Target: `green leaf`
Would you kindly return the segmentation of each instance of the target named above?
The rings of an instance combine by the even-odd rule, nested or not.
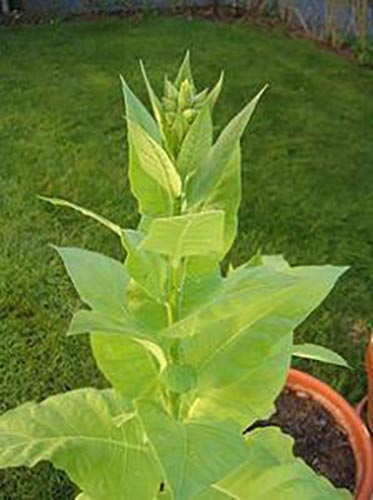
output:
[[[82,492],[78,494],[79,495],[75,497],[75,500],[92,500],[86,493]]]
[[[179,394],[183,394],[188,392],[196,387],[197,383],[197,375],[196,371],[194,367],[190,365],[176,364],[168,365],[162,373],[162,381],[165,387],[169,390],[175,393]]]
[[[82,301],[94,309],[110,316],[118,317],[127,316],[126,301],[126,289],[129,281],[129,277],[122,263],[118,261],[99,253],[82,249],[70,247],[55,247],[63,261],[69,275]]]
[[[156,143],[160,144],[161,140],[161,135],[159,130],[157,124],[146,108],[131,90],[125,81],[122,76],[120,76],[126,111],[126,115],[128,123],[135,123],[143,129]]]
[[[328,363],[349,368],[349,366],[345,359],[341,356],[335,352],[329,349],[322,346],[308,343],[293,346],[293,356],[296,356],[308,359],[316,360],[322,362]]]
[[[293,442],[292,438],[282,433],[278,428],[270,427],[263,429],[258,429],[247,434],[248,460],[217,484],[194,497],[194,500],[261,500],[265,499],[288,500],[343,500],[352,499],[352,495],[346,489],[337,489],[325,478],[317,474],[300,459],[295,457],[292,452]]]
[[[104,217],[97,214],[90,210],[75,204],[63,199],[46,197],[44,196],[38,196],[39,199],[50,203],[55,206],[59,206],[63,207],[70,208],[86,216],[95,220],[106,227],[112,231],[120,237],[121,237],[121,228],[116,224],[112,222]]]
[[[174,83],[175,87],[179,89],[182,83],[186,80],[191,84],[194,89],[195,87],[194,82],[191,70],[190,63],[190,55],[189,50],[187,50],[185,56],[181,65],[177,76]]]
[[[147,75],[143,62],[140,59],[140,66],[141,70],[145,83],[148,93],[150,102],[152,107],[153,113],[158,124],[159,129],[162,131],[163,129],[163,113],[161,101],[158,98],[152,87]]]
[[[131,400],[145,395],[149,397],[152,395],[156,396],[159,383],[159,373],[165,366],[165,355],[157,344],[158,340],[156,338],[148,343],[146,338],[129,336],[127,331],[123,330],[120,334],[109,333],[91,333],[91,343],[94,355],[99,367],[114,388],[126,398]],[[159,332],[167,323],[165,308],[150,299],[148,295],[136,283],[131,281],[127,289],[128,307],[131,316],[136,322],[141,322],[142,328],[146,328],[147,333],[152,332],[155,338]],[[137,330],[134,335],[138,334]]]
[[[208,206],[210,197],[212,197],[215,189],[225,174],[225,170],[230,163],[233,156],[237,151],[240,139],[252,115],[260,98],[267,87],[264,87],[253,100],[249,102],[241,112],[232,119],[220,135],[217,141],[212,148],[206,161],[191,180],[187,193],[188,203],[192,207],[204,205]]]
[[[238,222],[238,214],[241,198],[241,156],[239,146],[237,145],[232,157],[226,167],[222,177],[209,198],[205,204],[205,209],[213,208],[225,211],[224,232],[224,243],[222,255],[226,255],[233,243],[236,237]]]
[[[221,72],[221,73],[218,81],[214,87],[211,91],[208,96],[208,99],[212,108],[214,107],[220,95],[222,88],[224,80],[224,71]]]
[[[127,338],[120,334],[108,336],[104,334],[95,333],[90,335],[93,354],[100,369],[116,391],[128,400],[133,400],[141,396],[147,395],[148,397],[157,389],[159,368],[154,358],[149,351],[133,339]]]
[[[2,415],[0,419],[0,467],[17,467],[23,465],[31,467],[43,460],[50,460],[56,468],[63,469],[87,496],[95,500],[142,498],[152,498],[156,495],[161,479],[160,472],[149,447],[145,442],[143,432],[136,419],[131,420],[121,427],[117,427],[113,421],[116,416],[126,412],[126,406],[109,390],[81,389],[64,394],[52,397],[39,404],[27,403]]]
[[[136,406],[141,421],[148,437],[157,455],[165,475],[166,489],[169,487],[173,495],[174,500],[184,500],[192,497],[212,483],[223,477],[244,461],[247,455],[247,449],[238,426],[232,422],[221,422],[198,420],[194,420],[182,422],[173,419],[169,416],[159,407],[146,401],[139,401]]]
[[[243,268],[233,271],[209,301],[191,314],[167,329],[164,334],[173,337],[184,337],[183,343],[185,362],[194,365],[197,369],[199,383],[196,398],[189,411],[189,415],[195,417],[234,418],[244,427],[259,418],[263,418],[271,412],[274,399],[284,385],[291,358],[293,331],[322,301],[345,269],[328,266],[320,267],[290,268],[288,272],[280,272],[271,267],[261,266]]]
[[[221,274],[220,267],[215,258],[208,256],[190,257],[186,259],[185,268],[185,274],[183,282],[183,287],[181,295],[181,317],[184,317],[199,308],[204,303],[208,303],[212,296],[216,294],[223,281]]]
[[[182,179],[184,179],[194,173],[206,158],[211,148],[213,140],[213,130],[210,110],[208,105],[204,105],[199,112],[196,118],[189,129],[185,138],[183,141],[177,160],[176,167]]]
[[[122,334],[132,338],[150,340],[154,340],[154,335],[142,325],[136,322],[128,315],[114,316],[110,316],[95,310],[79,310],[74,314],[68,331],[68,335],[76,335],[97,332],[108,335],[117,334]]]
[[[150,142],[151,148],[148,154],[154,153],[154,148],[153,143],[160,145],[162,137],[156,123],[152,117],[122,79],[123,88],[126,110],[128,129],[129,157],[129,176],[132,190],[139,203],[139,211],[143,214],[154,216],[168,215],[172,214],[173,208],[173,197],[168,188],[165,190],[164,184],[168,185],[167,173],[163,171],[164,164],[160,165],[158,160],[153,166],[153,163],[148,164],[146,160],[146,152],[142,154],[137,152],[137,147],[133,141],[136,139],[141,142],[141,148],[143,148],[145,143]]]
[[[156,142],[139,126],[135,123],[130,123],[130,131],[131,142],[136,150],[136,154],[142,169],[148,176],[158,183],[164,192],[164,196],[168,197],[169,203],[173,204],[173,200],[181,195],[181,180],[171,160],[161,146]]]
[[[153,219],[150,226],[149,231],[142,243],[142,247],[146,250],[158,253],[172,256],[176,259],[184,256],[203,255],[214,253],[218,255],[221,251],[223,240],[224,216],[224,212],[220,211],[205,212],[173,217]]]
[[[152,252],[148,252],[140,246],[144,236],[140,231],[124,230],[122,234],[122,240],[128,253],[126,261],[126,268],[131,276],[145,291],[151,297],[156,301],[163,304],[165,300],[165,291],[167,276],[167,263],[161,256]]]

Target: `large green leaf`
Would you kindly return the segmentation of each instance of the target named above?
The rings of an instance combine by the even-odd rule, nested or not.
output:
[[[213,194],[214,190],[219,184],[239,144],[240,139],[252,115],[261,96],[266,88],[265,86],[253,100],[249,102],[241,112],[232,119],[220,135],[217,141],[212,148],[208,157],[204,163],[192,178],[188,186],[188,191],[187,196],[189,205],[193,207],[198,206],[208,205],[209,199]]]
[[[292,347],[292,332],[322,301],[345,268],[322,267],[290,268],[288,272],[280,272],[270,266],[241,268],[232,272],[208,303],[166,330],[165,334],[174,337],[184,337],[183,343],[186,363],[196,366],[199,379],[197,396],[188,413],[196,417],[211,416],[218,418],[235,418],[243,427],[270,413],[274,399],[284,385],[290,362]]]
[[[175,420],[165,413],[160,407],[146,401],[139,401],[136,406],[141,421],[148,437],[157,455],[165,475],[166,489],[170,488],[173,500],[181,500],[188,499],[233,470],[246,459],[247,450],[238,425],[232,422],[221,422],[200,420],[180,421]]]
[[[211,148],[213,140],[213,129],[209,104],[205,104],[199,112],[196,118],[189,129],[183,141],[177,160],[176,167],[182,179],[184,179],[195,172],[206,158]]]
[[[235,471],[222,480],[199,495],[195,496],[193,500],[265,500],[269,499],[280,500],[347,500],[353,497],[347,490],[335,488],[328,480],[317,474],[300,459],[294,457],[292,450],[293,440],[274,427],[269,427],[264,429],[258,429],[250,433],[247,438],[248,454],[247,461]]]
[[[93,309],[114,317],[120,317],[129,315],[126,308],[126,291],[129,280],[129,276],[122,263],[116,260],[99,253],[83,249],[68,247],[55,247],[64,263],[68,273],[81,299]]]
[[[145,235],[139,231],[127,230],[122,231],[122,239],[128,252],[126,262],[126,268],[131,276],[145,291],[151,297],[157,302],[164,303],[165,298],[167,274],[167,263],[161,256],[153,252],[148,252],[141,247],[141,243]]]
[[[171,256],[176,259],[185,256],[213,254],[219,255],[222,249],[223,240],[224,218],[224,211],[212,211],[165,218],[157,218],[152,220],[148,233],[142,243],[142,247],[146,250]]]
[[[40,404],[27,403],[0,416],[0,467],[17,467],[23,465],[31,467],[43,460],[50,460],[56,468],[63,469],[88,497],[94,500],[114,499],[118,500],[139,499],[151,499],[156,495],[161,480],[160,471],[149,447],[145,442],[143,432],[136,419],[131,419],[121,426],[115,425],[114,418],[128,411],[126,407],[111,390],[101,391],[93,389],[82,389],[49,398]]]

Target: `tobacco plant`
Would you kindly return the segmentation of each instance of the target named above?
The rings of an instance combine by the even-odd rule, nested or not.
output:
[[[174,82],[166,79],[164,97],[158,99],[142,66],[154,119],[122,78],[128,134],[130,183],[142,217],[137,229],[126,229],[86,209],[63,200],[44,198],[55,205],[67,206],[97,220],[116,234],[127,255],[123,262],[86,249],[63,247],[57,250],[84,305],[73,315],[68,335],[89,334],[95,360],[113,388],[104,390],[85,388],[53,396],[40,403],[29,402],[0,417],[0,467],[32,466],[42,460],[50,460],[56,468],[63,469],[80,489],[79,500],[150,500],[158,498],[179,500],[278,499],[323,499],[350,498],[349,493],[333,486],[292,455],[292,439],[274,428],[259,429],[244,435],[244,429],[272,413],[274,401],[284,385],[293,353],[343,364],[341,357],[317,346],[293,344],[293,330],[321,303],[345,268],[326,266],[291,267],[281,256],[256,256],[223,275],[219,266],[235,240],[241,192],[240,167],[240,140],[264,89],[239,112],[214,141],[212,113],[223,82],[222,76],[212,91],[196,91],[187,55]]]

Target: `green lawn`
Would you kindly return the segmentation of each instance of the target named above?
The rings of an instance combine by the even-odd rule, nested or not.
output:
[[[243,140],[243,198],[239,236],[231,256],[236,264],[260,248],[267,253],[282,252],[294,264],[349,264],[351,269],[325,303],[298,332],[296,337],[334,348],[350,361],[353,371],[311,364],[302,365],[340,390],[354,403],[365,393],[362,359],[367,324],[373,317],[373,168],[372,161],[373,105],[373,74],[331,54],[321,52],[311,43],[244,26],[215,24],[202,21],[158,19],[141,21],[121,21],[7,29],[0,29],[0,388],[0,412],[29,399],[40,399],[57,392],[88,385],[102,386],[106,383],[96,368],[86,338],[64,337],[71,311],[76,307],[77,299],[57,257],[46,244],[53,243],[83,246],[116,256],[121,254],[115,236],[69,211],[53,209],[36,199],[36,194],[55,195],[76,201],[128,227],[137,223],[136,205],[130,194],[125,174],[126,159],[125,132],[118,76],[122,71],[137,93],[146,98],[136,62],[143,57],[154,80],[160,87],[163,73],[176,67],[187,47],[192,48],[192,57],[200,85],[215,82],[222,67],[226,70],[226,86],[215,116],[220,127],[267,81],[272,85]],[[0,499],[55,500],[73,498],[73,490],[64,477],[43,464],[32,471],[20,470],[7,471],[0,476]]]

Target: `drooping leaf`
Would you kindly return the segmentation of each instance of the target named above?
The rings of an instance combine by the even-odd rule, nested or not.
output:
[[[63,199],[46,197],[44,196],[38,196],[38,198],[42,200],[50,203],[55,206],[58,206],[70,208],[86,216],[95,220],[106,227],[112,231],[120,237],[121,237],[121,227],[104,217],[99,215],[92,211]]]
[[[129,276],[122,263],[116,260],[99,253],[83,249],[68,247],[55,247],[63,261],[69,275],[81,299],[94,310],[101,312],[114,317],[120,317],[127,315],[126,302],[126,291],[129,280]]]
[[[287,500],[345,500],[352,499],[352,495],[345,489],[337,489],[325,478],[316,473],[299,458],[294,457],[292,450],[294,440],[273,426],[251,432],[247,436],[248,457],[247,461],[221,481],[195,497],[193,500],[262,500],[266,499]]]
[[[112,390],[81,389],[49,398],[41,403],[27,403],[2,415],[0,419],[0,467],[17,467],[22,465],[33,466],[42,460],[50,460],[56,468],[63,469],[85,494],[93,500],[106,500],[110,498],[121,500],[132,498],[153,498],[158,491],[161,477],[157,464],[149,447],[145,442],[143,432],[136,419],[132,419],[124,425],[119,427],[114,424],[114,418],[127,410],[125,404],[115,397]]]
[[[158,253],[172,256],[176,259],[184,256],[203,255],[214,253],[218,255],[221,251],[223,242],[224,216],[224,211],[209,211],[173,217],[153,219],[148,232],[142,243],[142,247],[146,250]]]
[[[239,428],[235,423],[198,420],[192,420],[183,422],[175,420],[165,413],[160,407],[146,401],[139,401],[136,405],[139,416],[149,440],[154,448],[165,475],[166,489],[170,489],[174,500],[182,500],[191,498],[209,485],[233,470],[246,459],[247,449]]]
[[[337,353],[329,349],[322,346],[308,343],[304,344],[293,345],[293,356],[296,356],[304,358],[332,364],[345,367],[349,367],[349,366],[345,359]]]
[[[196,173],[189,184],[187,196],[189,205],[193,206],[208,206],[210,197],[212,197],[215,189],[219,184],[225,173],[225,170],[228,166],[233,156],[237,151],[240,139],[252,115],[261,96],[267,87],[264,87],[253,100],[248,103],[241,112],[232,119],[222,132],[217,141],[212,148],[206,161]]]
[[[160,303],[164,303],[165,298],[167,274],[167,263],[161,256],[153,252],[148,252],[140,246],[144,236],[140,231],[124,230],[122,234],[122,238],[127,251],[126,268],[131,276],[145,291],[151,297],[156,301]]]
[[[290,268],[288,272],[280,272],[271,267],[261,266],[245,268],[230,274],[217,294],[213,295],[209,302],[166,330],[165,335],[184,337],[185,362],[197,367],[199,383],[196,398],[189,412],[191,417],[234,418],[245,427],[259,418],[263,418],[271,412],[274,399],[284,385],[290,362],[292,347],[292,332],[319,304],[325,297],[345,268],[322,267]]]
[[[208,105],[204,105],[199,112],[196,118],[189,129],[182,144],[177,160],[176,167],[182,179],[184,179],[198,169],[207,156],[211,148],[213,140],[213,130],[210,110]]]

